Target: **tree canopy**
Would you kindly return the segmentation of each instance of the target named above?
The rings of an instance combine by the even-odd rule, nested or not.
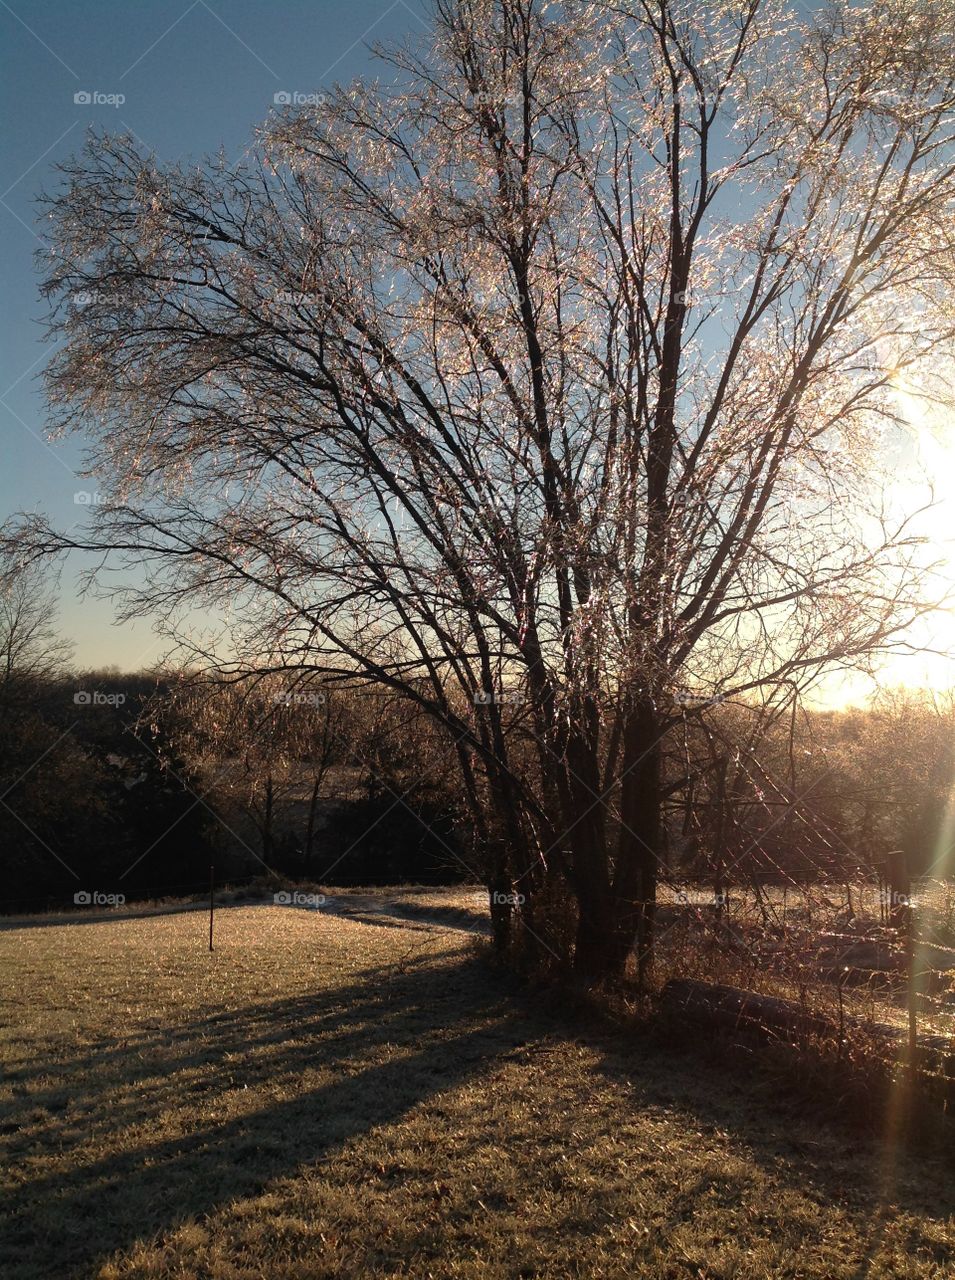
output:
[[[931,600],[925,542],[890,497],[902,387],[943,400],[953,331],[955,52],[950,4],[908,0],[861,8],[835,0],[804,16],[783,3],[674,0],[628,4],[545,4],[537,0],[438,0],[431,42],[382,52],[388,79],[340,88],[321,106],[276,112],[242,161],[163,165],[124,137],[95,136],[50,199],[46,291],[58,345],[48,375],[58,427],[87,433],[106,497],[87,532],[62,534],[33,517],[14,534],[34,555],[76,547],[117,553],[146,574],[126,595],[126,607],[174,619],[181,607],[224,606],[234,624],[233,647],[208,659],[233,670],[295,670],[397,690],[444,726],[485,845],[488,884],[521,887],[525,925],[533,932],[535,898],[557,876],[579,903],[578,967],[593,974],[620,968],[635,937],[648,957],[661,833],[660,739],[669,726],[717,698],[786,698],[832,665],[859,662],[895,643]]]

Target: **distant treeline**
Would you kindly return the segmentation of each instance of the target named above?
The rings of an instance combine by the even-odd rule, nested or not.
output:
[[[417,774],[396,743],[387,747],[374,724],[345,723],[344,702],[275,689],[237,690],[225,684],[200,689],[173,676],[108,672],[9,674],[0,685],[0,797],[0,836],[4,867],[0,911],[32,910],[72,900],[76,893],[121,894],[128,900],[201,891],[214,864],[220,881],[275,873],[342,885],[406,882],[448,883],[471,877],[460,855],[455,815],[426,778]],[[367,736],[382,757],[369,766]]]
[[[854,880],[879,875],[890,851],[902,850],[911,875],[949,876],[955,871],[955,694],[898,689],[883,691],[865,707],[842,710],[807,709],[796,703],[780,708],[726,703],[687,720],[671,738],[669,754],[670,789],[668,836],[672,863],[731,881]]]
[[[213,862],[220,881],[267,873],[337,885],[408,882],[454,883],[484,875],[480,838],[470,823],[451,749],[441,730],[401,701],[373,691],[264,676],[257,681],[197,680],[178,674],[49,671],[9,672],[0,685],[3,734],[0,749],[0,836],[5,858],[0,910],[30,910],[71,899],[76,892],[122,893],[128,900],[202,890]],[[952,698],[899,692],[883,695],[866,710],[811,711],[775,718],[747,705],[691,708],[667,741],[667,859],[670,873],[712,881],[854,879],[871,875],[890,849],[903,848],[913,873],[949,874],[955,753],[955,713]],[[527,737],[526,768],[534,768],[533,740]],[[615,819],[612,794],[605,801],[609,822]],[[517,704],[511,733],[521,733]]]

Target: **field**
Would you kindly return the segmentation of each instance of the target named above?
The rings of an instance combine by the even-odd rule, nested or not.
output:
[[[603,1031],[502,986],[435,896],[421,896],[404,911],[361,903],[341,915],[259,904],[219,912],[215,952],[209,954],[202,911],[95,921],[7,923],[0,929],[3,1217],[0,1271],[5,1280],[158,1278],[189,1280],[321,1280],[326,1277],[538,1277],[841,1278],[950,1276],[955,1268],[955,1194],[950,1167],[906,1155],[888,1137],[862,1135],[816,1117],[760,1067],[667,1049],[648,1038]]]

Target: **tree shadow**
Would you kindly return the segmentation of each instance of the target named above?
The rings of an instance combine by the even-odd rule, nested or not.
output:
[[[401,893],[383,899],[357,893],[335,893],[322,910],[327,913],[339,915],[364,923],[395,927],[407,927],[409,923],[445,927],[478,935],[489,935],[491,930],[488,912],[450,904],[409,902]]]
[[[0,1115],[0,1126],[10,1159],[21,1155],[39,1169],[37,1139],[17,1137],[38,1106],[51,1113],[41,1132],[43,1150],[77,1150],[67,1169],[24,1176],[9,1199],[0,1252],[0,1275],[32,1280],[83,1271],[95,1260],[243,1196],[259,1193],[271,1180],[316,1164],[345,1141],[392,1122],[434,1094],[460,1083],[519,1042],[526,1022],[486,971],[458,954],[458,964],[406,963],[399,972],[365,974],[360,982],[329,992],[241,1007],[152,1035],[136,1035],[57,1062],[56,1071],[71,1083],[23,1094],[27,1078],[50,1075],[50,1065],[37,1062],[15,1074],[21,1093]],[[202,1098],[202,1120],[187,1108],[184,1130],[180,1115],[182,1096]],[[256,1098],[281,1095],[249,1111],[240,1105],[254,1088]],[[90,1136],[110,1152],[90,1160]]]
[[[441,904],[427,905],[404,902],[399,899],[391,905],[390,910],[397,916],[409,921],[421,920],[426,922],[440,924],[463,931],[489,936],[492,931],[487,911],[481,913],[464,908]]]
[[[400,1120],[416,1107],[465,1082],[480,1077],[491,1114],[497,1085],[491,1081],[506,1061],[531,1063],[573,1041],[598,1056],[586,1094],[599,1103],[590,1120],[565,1096],[561,1073],[548,1080],[547,1128],[560,1153],[583,1151],[626,1112],[667,1114],[668,1122],[706,1136],[722,1132],[771,1174],[774,1185],[806,1191],[868,1223],[870,1249],[859,1261],[858,1278],[868,1276],[878,1254],[884,1196],[878,1143],[837,1134],[828,1149],[823,1125],[804,1106],[773,1096],[766,1082],[644,1037],[634,1040],[517,994],[458,946],[358,972],[347,985],[298,996],[263,1000],[159,1027],[140,1027],[48,1061],[22,1063],[7,1074],[15,1096],[0,1113],[0,1136],[9,1163],[22,1159],[0,1245],[0,1275],[13,1280],[92,1274],[94,1262],[263,1191],[276,1180],[318,1167],[351,1140]],[[943,1217],[955,1207],[953,1186],[938,1178],[932,1202],[901,1178],[892,1189],[893,1202],[926,1217]],[[732,1199],[734,1187],[695,1177],[658,1231],[673,1233],[712,1188]],[[622,1207],[620,1183],[588,1184],[589,1221],[614,1220]],[[416,1256],[430,1228],[409,1220],[401,1226],[409,1256]],[[499,1131],[476,1125],[473,1143],[500,1161]],[[845,1172],[829,1157],[835,1149],[852,1160],[852,1205],[845,1202]],[[569,1240],[586,1228],[569,1199],[562,1229]],[[534,1154],[531,1177],[544,1182],[554,1171]],[[527,1118],[526,1141],[534,1147],[542,1121]]]
[[[63,912],[59,914],[28,916],[0,916],[0,932],[118,923],[198,912],[208,913],[210,905],[206,902],[191,902],[152,908],[145,906],[141,909],[127,908],[89,912],[79,909],[73,912]],[[237,902],[216,904],[216,912],[253,904]]]
[[[825,1098],[812,1099],[794,1083],[789,1090],[758,1060],[741,1074],[738,1063],[723,1050],[699,1054],[685,1046],[673,1047],[650,1038],[638,1060],[620,1054],[619,1046],[608,1046],[600,1070],[618,1085],[623,1080],[635,1110],[661,1109],[682,1119],[692,1133],[729,1135],[779,1186],[808,1193],[816,1201],[838,1207],[862,1225],[867,1241],[855,1280],[869,1275],[884,1234],[884,1210],[896,1208],[938,1222],[955,1220],[955,1180],[952,1176],[951,1151],[945,1158],[940,1141],[923,1153],[908,1149],[893,1136],[890,1116],[880,1129],[865,1126],[855,1117],[838,1115]],[[939,1127],[952,1134],[951,1121],[939,1115]],[[846,1182],[846,1166],[851,1166],[851,1183]]]

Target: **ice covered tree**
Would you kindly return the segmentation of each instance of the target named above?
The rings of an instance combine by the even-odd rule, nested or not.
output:
[[[58,428],[86,433],[105,501],[85,532],[62,534],[33,517],[10,533],[32,555],[75,547],[102,550],[136,567],[124,607],[167,618],[213,605],[233,620],[233,644],[210,659],[235,671],[294,670],[399,692],[444,726],[479,836],[482,874],[507,913],[516,893],[529,938],[541,893],[559,883],[578,906],[574,964],[588,978],[619,974],[633,946],[649,961],[661,840],[660,743],[669,726],[713,696],[742,697],[881,652],[926,605],[926,552],[886,479],[902,455],[898,432],[914,401],[946,397],[955,241],[955,46],[950,3],[908,0],[858,7],[836,0],[805,12],[775,1],[661,0],[612,5],[510,0],[438,0],[430,42],[384,52],[386,77],[336,90],[321,107],[275,113],[243,160],[164,166],[123,137],[95,137],[48,202],[47,287],[57,345],[48,378]]]

